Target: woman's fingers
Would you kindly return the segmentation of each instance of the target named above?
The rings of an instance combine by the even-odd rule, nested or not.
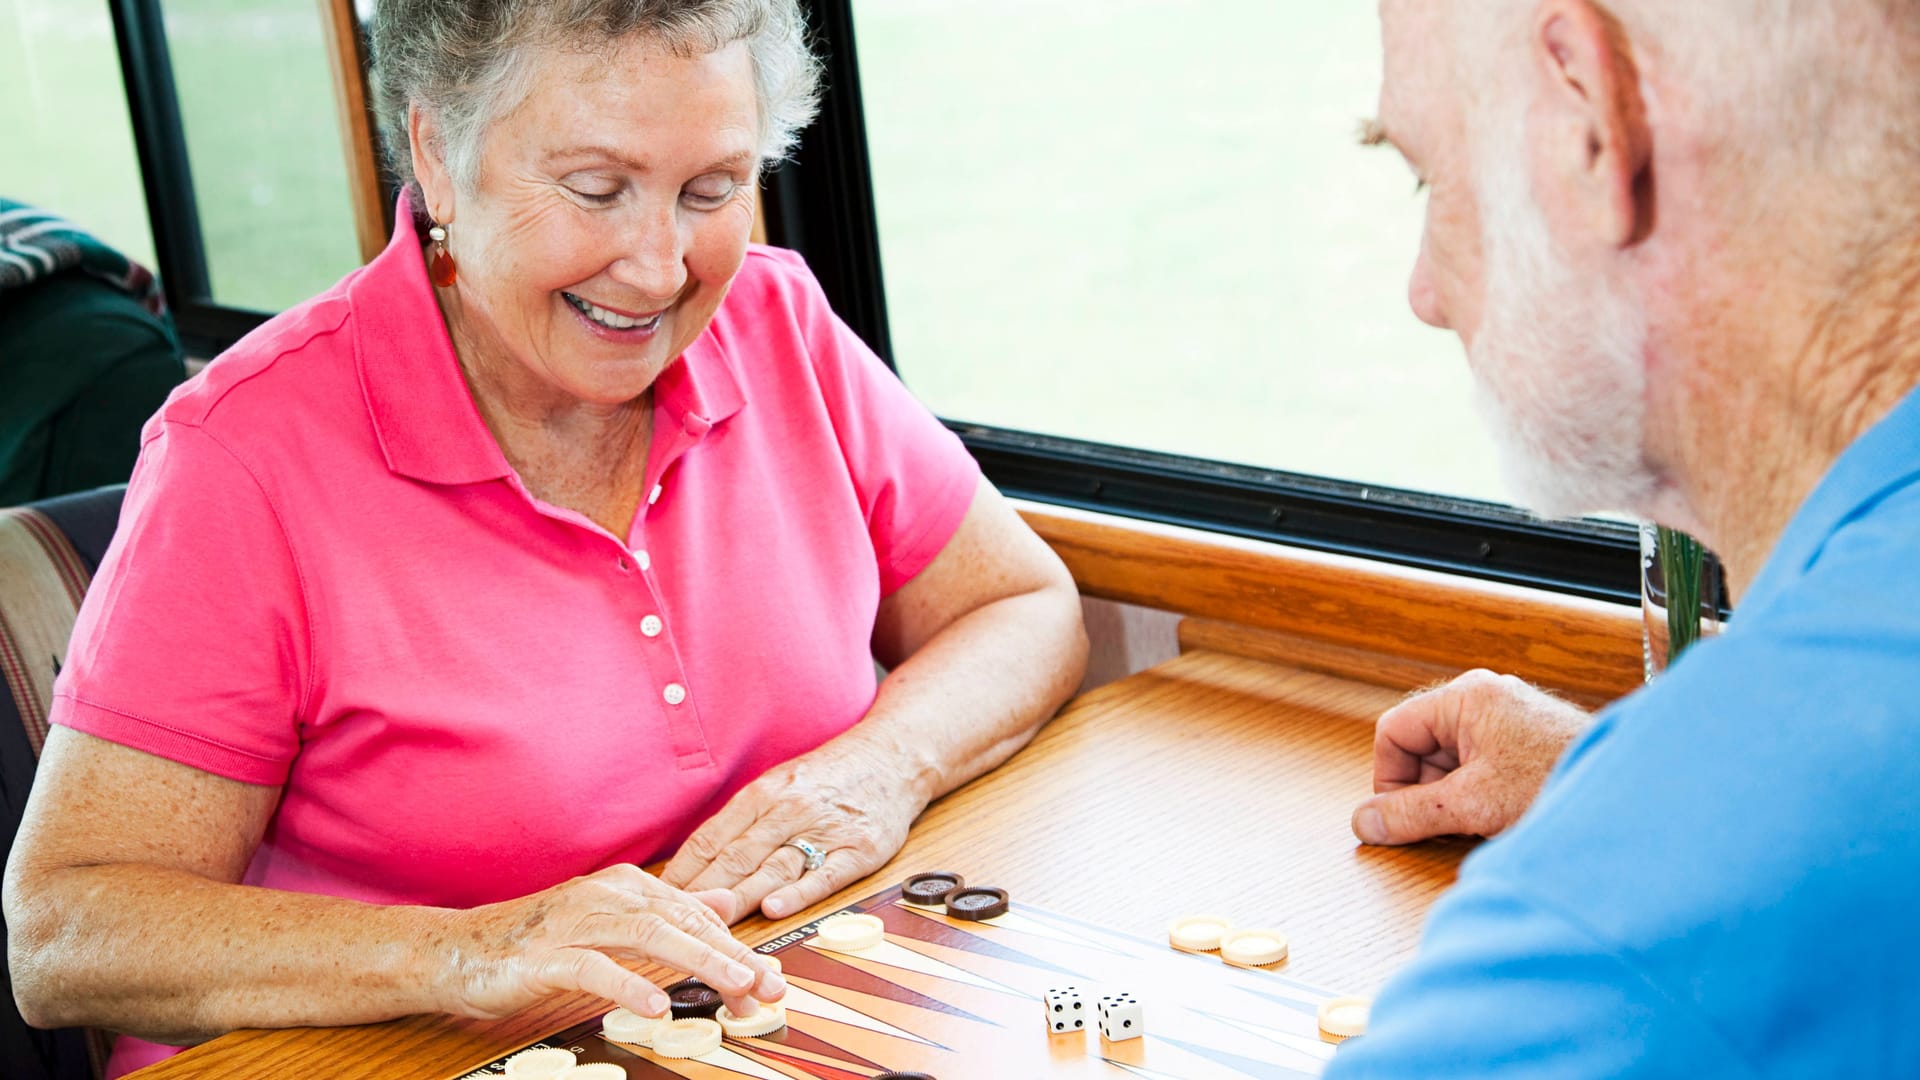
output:
[[[676,889],[685,888],[699,876],[743,833],[752,826],[759,816],[759,806],[751,794],[756,788],[750,785],[735,796],[716,814],[691,834],[662,870],[659,880]]]
[[[690,895],[709,909],[724,923],[731,924],[738,921],[744,914],[738,899],[731,890],[722,888],[701,891]]]
[[[841,848],[830,851],[820,869],[806,872],[790,883],[782,885],[765,898],[761,905],[768,917],[779,918],[784,917],[820,901],[877,869],[880,861],[853,848]]]
[[[741,918],[762,906],[762,901],[775,891],[796,881],[805,873],[804,858],[797,849],[782,846],[772,851],[756,871],[725,889],[735,918]],[[767,914],[777,918],[792,912],[788,911],[781,915]]]
[[[666,993],[650,981],[626,969],[605,954],[591,948],[570,947],[554,950],[545,957],[535,974],[541,984],[539,996],[567,990],[581,990],[602,997],[643,1016],[664,1016],[670,1008],[670,1000]]]
[[[711,930],[706,919],[689,920],[679,924],[649,913],[629,920],[623,933],[602,947],[631,950],[647,958],[696,977],[724,995],[737,1000],[750,996],[763,1000],[777,1000],[785,991],[785,981],[754,953],[723,930]]]
[[[788,842],[804,832],[814,817],[811,813],[797,812],[797,808],[771,807],[715,857],[685,888],[691,892],[735,887],[761,871],[776,854],[800,856],[797,849],[781,850]],[[753,904],[746,904],[739,910],[751,910]]]

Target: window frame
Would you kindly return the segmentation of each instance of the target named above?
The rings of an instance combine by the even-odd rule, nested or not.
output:
[[[214,297],[161,0],[108,0],[154,243],[157,272],[183,346],[190,356],[209,359],[267,320],[273,313],[221,303]],[[377,254],[388,235],[395,192],[380,168],[365,76],[365,41],[350,0],[320,0],[319,7],[346,163],[355,228],[363,260]]]
[[[1639,540],[1636,526],[1606,520],[1546,521],[1510,506],[947,420],[999,489],[1018,498],[1441,571],[1625,604],[1639,603]],[[808,132],[792,162],[769,175],[769,237],[804,254],[840,317],[897,373],[887,319],[881,245],[864,120],[852,0],[804,0],[826,70],[827,91],[819,120]]]

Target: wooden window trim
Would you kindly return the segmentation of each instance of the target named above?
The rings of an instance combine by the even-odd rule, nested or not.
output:
[[[1629,607],[1538,590],[1048,505],[1020,503],[1024,519],[1063,558],[1084,595],[1189,615],[1181,634],[1188,647],[1224,649],[1400,687],[1418,685],[1477,666],[1513,674],[1591,705],[1621,697],[1642,684],[1640,613]]]
[[[363,261],[371,261],[386,245],[389,232],[385,191],[381,182],[381,164],[375,124],[373,120],[359,20],[352,0],[318,0],[345,162],[356,235]]]

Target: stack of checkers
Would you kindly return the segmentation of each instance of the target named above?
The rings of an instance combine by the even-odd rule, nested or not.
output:
[[[686,979],[669,987],[670,1017],[644,1017],[621,1007],[607,1014],[602,1023],[602,1033],[610,1042],[650,1048],[659,1056],[677,1058],[697,1057],[719,1048],[724,1037],[747,1038],[770,1034],[786,1026],[786,1013],[783,1005],[755,1002],[752,1014],[739,1016],[725,1006],[718,992],[697,979]],[[781,969],[776,957],[764,956],[760,958],[777,972]],[[565,1080],[593,1080],[568,1072]]]
[[[943,871],[916,874],[901,886],[902,899],[908,904],[919,907],[944,910],[949,917],[969,921],[983,921],[1006,914],[1010,907],[1010,898],[1005,889],[983,886],[968,887],[960,874]]]
[[[1194,953],[1217,953],[1223,962],[1239,967],[1260,969],[1278,964],[1288,958],[1288,939],[1279,931],[1267,929],[1237,928],[1227,918],[1211,915],[1193,915],[1175,920],[1169,927],[1169,943],[1177,950]]]
[[[510,1057],[505,1064],[504,1075],[513,1080],[627,1080],[627,1074],[621,1066],[608,1063],[577,1064],[573,1053],[566,1049],[542,1047],[523,1051]]]

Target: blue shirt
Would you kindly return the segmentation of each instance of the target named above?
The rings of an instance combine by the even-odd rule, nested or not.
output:
[[[1369,1034],[1342,1047],[1326,1077],[1780,1077],[1920,1075],[1920,393],[1848,449],[1796,515],[1723,636],[1694,648],[1653,686],[1609,709],[1562,760],[1533,809],[1511,832],[1477,850],[1429,920],[1419,957],[1378,998]]]

